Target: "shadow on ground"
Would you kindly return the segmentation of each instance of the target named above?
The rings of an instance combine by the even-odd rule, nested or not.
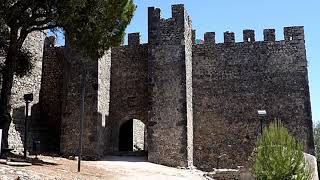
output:
[[[98,161],[112,161],[127,162],[148,162],[147,157],[148,156],[107,156]]]

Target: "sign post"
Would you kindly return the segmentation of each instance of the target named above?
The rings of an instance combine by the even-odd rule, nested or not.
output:
[[[0,156],[1,154],[1,150],[2,136],[2,129],[0,129]]]
[[[266,118],[267,114],[266,110],[258,110],[258,115],[260,119],[260,132],[262,136],[263,130],[263,123],[264,123],[266,122],[262,122],[265,120],[263,119]]]
[[[83,129],[84,116],[85,110],[85,102],[86,82],[86,71],[84,65],[83,67],[81,79],[81,98],[80,115],[80,127],[79,132],[80,130],[79,138],[78,161],[78,172],[80,172],[81,161],[82,157],[82,153]]]
[[[29,94],[24,94],[24,99],[26,103],[26,110],[25,114],[26,112],[25,119],[25,125],[24,140],[24,157],[26,160],[27,156],[27,149],[28,133],[27,135],[28,131],[28,127],[26,126],[28,126],[27,119],[28,121],[29,103],[31,103],[33,100],[33,94],[31,93]]]

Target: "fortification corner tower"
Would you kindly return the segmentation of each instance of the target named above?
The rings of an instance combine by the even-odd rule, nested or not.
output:
[[[192,165],[193,159],[193,145],[192,94],[192,29],[191,20],[183,5],[172,5],[172,18],[164,19],[160,18],[160,9],[150,7],[148,10],[148,34],[149,56],[148,60],[149,98],[148,127],[148,157],[149,161],[172,166],[188,166]]]

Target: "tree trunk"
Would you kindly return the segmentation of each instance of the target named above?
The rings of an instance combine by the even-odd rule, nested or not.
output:
[[[10,45],[8,49],[4,66],[3,73],[3,77],[0,101],[0,128],[3,129],[2,133],[2,139],[3,147],[6,148],[8,147],[8,133],[11,121],[12,120],[10,112],[11,112],[11,92],[13,84],[14,73],[16,68],[16,64],[19,46],[18,48],[18,30],[12,29],[11,28],[10,35]]]

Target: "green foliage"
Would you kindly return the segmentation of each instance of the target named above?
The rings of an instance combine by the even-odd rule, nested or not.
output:
[[[29,75],[34,67],[33,62],[32,64],[33,56],[30,51],[24,48],[22,48],[19,52],[17,64],[17,69],[15,71],[15,75],[20,76],[18,77],[23,77]]]
[[[33,58],[33,57],[31,53],[26,49],[22,48],[24,49],[21,49],[18,55],[18,58],[16,70],[14,72],[15,75],[21,78],[25,76],[28,76],[31,72],[34,67],[33,62],[32,64]],[[0,65],[0,73],[2,74],[4,66],[4,65],[2,62]]]
[[[14,71],[15,75],[22,77],[28,75],[32,70],[34,66],[32,63],[33,57],[31,53],[28,49],[22,48],[21,48],[18,53],[17,60],[17,66],[15,70]],[[0,23],[0,50],[2,50],[6,52],[9,45],[9,27],[2,23]],[[4,66],[4,62],[1,62],[0,67],[0,73],[2,73]]]
[[[14,46],[17,47],[18,55],[16,74],[20,76],[26,75],[32,68],[31,55],[27,50],[22,48],[22,44],[28,34],[34,31],[61,29],[66,32],[68,41],[74,49],[81,51],[82,53],[95,59],[102,56],[110,47],[119,45],[123,40],[125,33],[125,29],[130,22],[132,18],[136,8],[132,0],[67,0],[45,0],[0,0],[0,48],[6,50],[12,42],[9,41],[10,33],[9,29],[20,29],[20,34]]]
[[[134,14],[136,7],[134,4],[133,0],[67,0],[44,0],[0,0],[0,27],[5,24],[12,29],[20,29],[20,35],[22,38],[18,41],[24,41],[25,37],[24,35],[36,31],[48,30],[50,29],[61,28],[66,32],[68,41],[72,46],[74,48],[93,58],[102,56],[110,47],[119,45],[123,40],[125,33],[125,29],[130,22]]]
[[[320,124],[318,121],[318,123],[314,125],[314,129],[313,133],[314,137],[315,151],[316,155],[315,153],[317,159],[318,169],[318,173],[320,173]]]
[[[315,125],[314,130],[314,140],[316,155],[317,159],[320,159],[320,123],[319,123]]]
[[[71,0],[61,2],[59,9],[59,13],[58,24],[63,27],[67,35],[68,42],[74,47],[82,52],[84,52],[89,56],[94,58],[102,56],[106,50],[113,46],[118,46],[123,40],[125,33],[125,29],[130,22],[136,8],[132,0],[97,0],[93,1],[87,0]]]
[[[287,130],[279,120],[278,120],[270,124],[270,125],[264,132],[262,136],[258,141],[258,152],[255,163],[253,169],[257,179],[260,180],[311,180],[311,173],[309,169],[303,153],[303,144],[292,137]]]

